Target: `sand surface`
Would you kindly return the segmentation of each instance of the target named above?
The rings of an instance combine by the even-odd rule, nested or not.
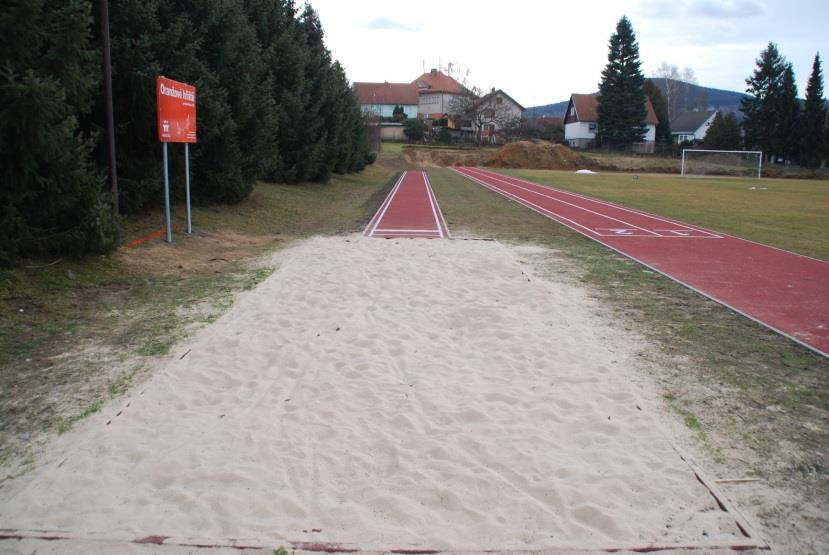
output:
[[[354,237],[315,238],[274,256],[279,269],[256,289],[243,295],[224,317],[175,349],[169,361],[153,378],[57,439],[35,471],[0,485],[0,529],[60,530],[79,540],[39,545],[57,552],[109,552],[144,549],[127,541],[154,535],[227,543],[234,540],[274,547],[299,542],[334,542],[360,550],[428,548],[452,551],[576,548],[740,540],[732,515],[723,512],[673,448],[671,433],[651,387],[635,370],[639,339],[600,315],[595,301],[575,285],[549,282],[531,275],[520,250],[489,241],[383,240]]]

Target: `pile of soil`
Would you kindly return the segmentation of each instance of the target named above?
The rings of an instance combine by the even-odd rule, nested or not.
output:
[[[489,156],[489,153],[481,150],[475,150],[423,148],[403,148],[402,157],[406,163],[413,167],[436,167],[459,166],[480,166],[485,164],[486,160]]]
[[[568,170],[588,169],[595,170],[601,169],[596,162],[577,153],[564,145],[544,143],[538,144],[526,141],[507,144],[500,149],[484,164],[488,166],[507,168]]]

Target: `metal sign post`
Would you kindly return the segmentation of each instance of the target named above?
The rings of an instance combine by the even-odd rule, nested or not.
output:
[[[185,169],[187,224],[187,234],[192,233],[189,154],[189,143],[196,143],[196,90],[194,86],[159,76],[156,81],[158,132],[159,139],[163,145],[165,201],[165,217],[166,237],[167,243],[172,243],[172,233],[169,174],[168,165],[168,142],[180,142],[185,144]]]
[[[192,234],[191,202],[190,195],[190,179],[189,156],[189,143],[185,143],[185,165],[186,187],[186,206],[187,228],[187,233]]]
[[[165,215],[166,242],[172,243],[171,212],[170,190],[168,164],[168,147],[167,142],[163,142],[163,154],[164,166],[163,170],[164,178]]]

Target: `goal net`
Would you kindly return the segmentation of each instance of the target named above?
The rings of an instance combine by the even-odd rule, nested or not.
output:
[[[692,149],[682,149],[681,176],[698,176],[713,175],[760,178],[762,167],[762,151],[735,151]]]

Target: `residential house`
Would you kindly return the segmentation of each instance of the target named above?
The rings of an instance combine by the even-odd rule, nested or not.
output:
[[[372,123],[380,128],[379,134],[380,140],[405,140],[403,123],[391,121],[395,107],[400,106],[403,110],[406,118],[417,118],[419,97],[417,87],[409,83],[385,83],[355,82],[353,86],[364,114],[377,118],[377,120]]]
[[[597,94],[572,94],[568,104],[564,119],[565,141],[573,148],[591,148],[595,146],[595,141],[598,131],[598,109],[599,103]],[[646,117],[644,122],[647,128],[643,142],[635,146],[635,150],[641,152],[652,153],[655,147],[656,127],[659,122],[649,98],[646,98]]]
[[[354,82],[353,87],[357,94],[359,102],[364,113],[369,113],[381,118],[392,118],[394,108],[399,105],[403,108],[406,118],[416,118],[418,113],[418,104],[419,100],[417,87],[408,83],[392,83],[386,82],[382,83]]]
[[[499,139],[510,139],[506,135],[517,132],[525,108],[502,90],[493,88],[490,93],[482,97],[473,103],[468,115],[470,119],[473,133],[485,142],[494,143],[499,142]]]
[[[417,88],[419,98],[418,107],[418,115],[421,119],[428,120],[440,119],[453,112],[458,104],[457,98],[470,93],[463,85],[451,77],[435,69],[431,69],[431,71],[423,74],[411,83]]]
[[[678,144],[685,143],[695,143],[704,141],[705,136],[717,113],[716,109],[715,110],[699,111],[685,112],[678,115],[671,123],[671,131],[673,142]]]

